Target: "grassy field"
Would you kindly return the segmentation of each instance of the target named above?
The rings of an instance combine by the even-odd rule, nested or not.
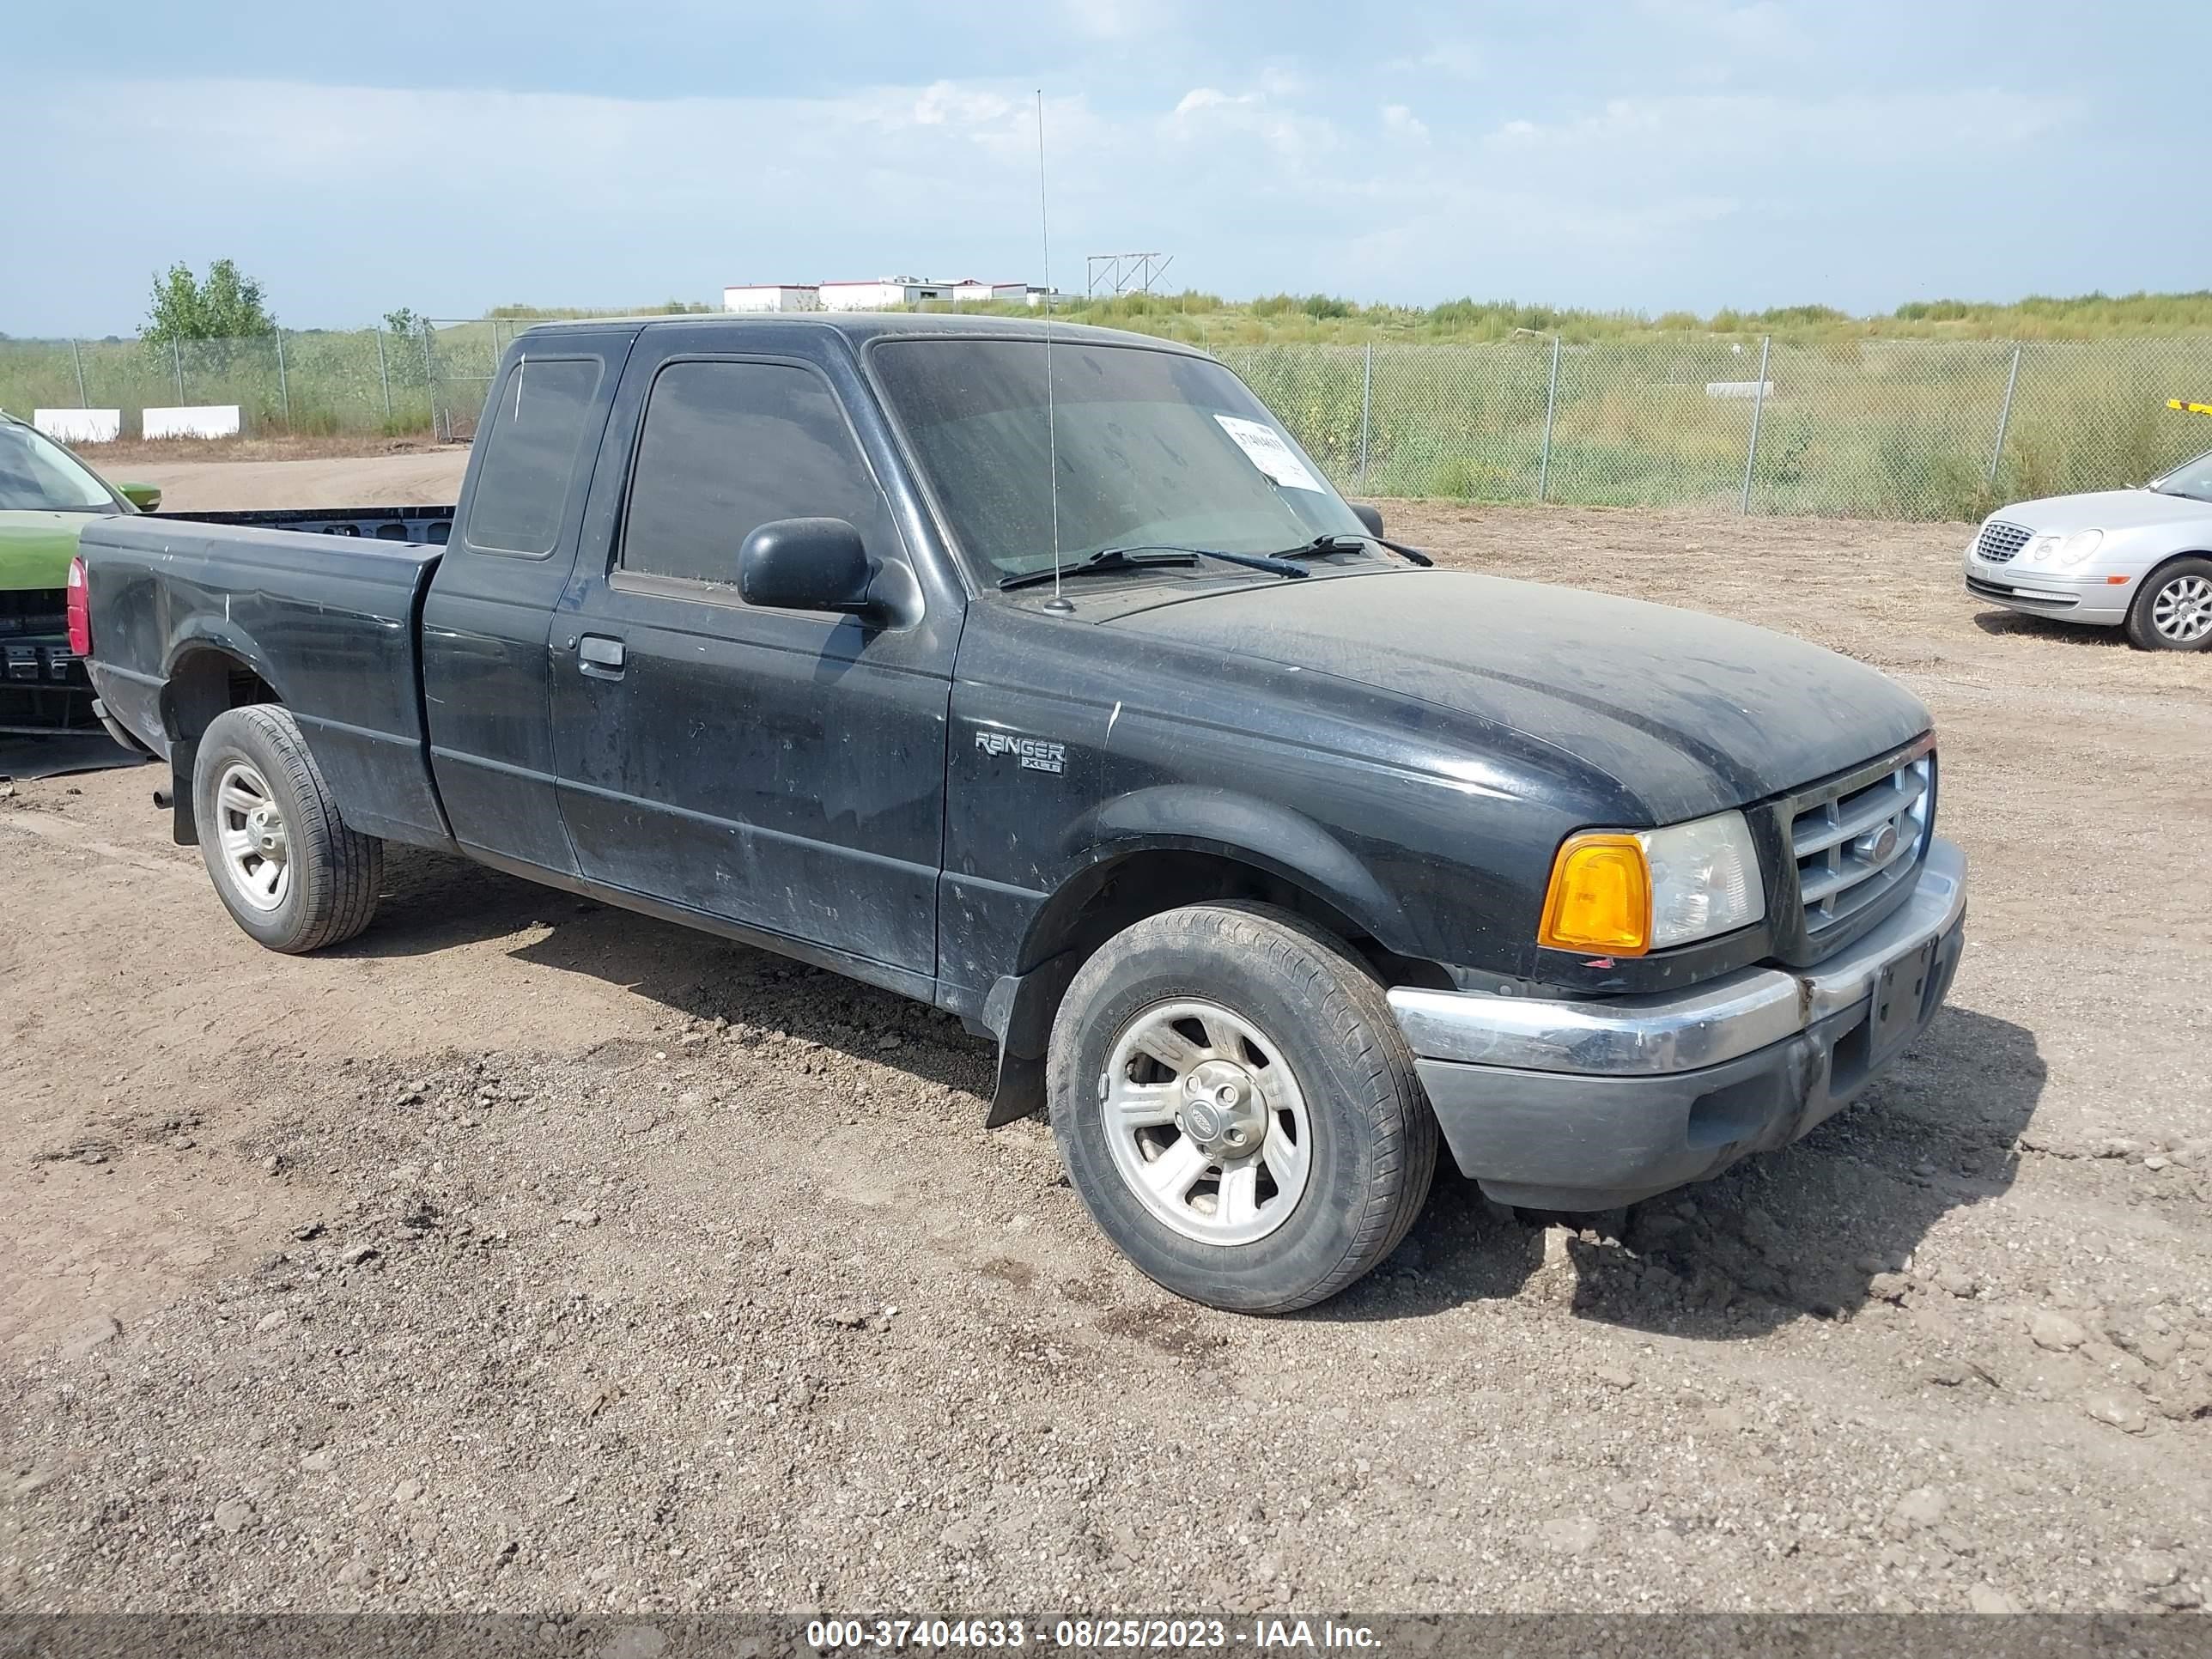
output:
[[[1385,495],[1633,506],[1741,506],[1760,512],[1906,519],[1966,519],[2024,496],[2136,483],[2212,445],[2212,422],[2166,410],[2169,397],[2212,401],[2212,294],[2035,300],[2004,307],[1933,301],[1865,319],[1808,306],[1762,313],[1653,317],[1458,301],[1424,310],[1358,307],[1326,296],[1278,296],[1236,306],[1196,293],[1073,302],[1061,315],[1178,338],[1216,353],[1245,378],[1346,489]],[[501,351],[532,318],[520,307],[419,331],[307,331],[167,350],[134,342],[0,342],[0,408],[120,407],[130,432],[148,404],[239,404],[247,434],[466,435],[472,429]]]

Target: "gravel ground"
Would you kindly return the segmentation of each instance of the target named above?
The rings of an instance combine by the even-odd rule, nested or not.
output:
[[[1960,528],[1403,506],[1395,530],[1458,562],[1698,605],[1795,631],[1895,672],[1936,709],[1945,748],[1945,827],[1976,862],[1969,946],[1951,1007],[1886,1083],[1797,1146],[1579,1232],[1523,1225],[1446,1174],[1423,1221],[1382,1271],[1324,1309],[1276,1322],[1224,1316],[1166,1297],[1091,1231],[1040,1122],[982,1131],[988,1050],[933,1012],[765,956],[435,858],[394,854],[379,923],[355,945],[308,961],[261,953],[223,917],[192,853],[169,846],[145,769],[19,783],[0,805],[0,1606],[16,1610],[256,1609],[1161,1608],[2200,1610],[2212,1583],[2212,1084],[2204,1042],[2212,660],[2150,658],[2039,624],[1976,615],[1954,576]]]

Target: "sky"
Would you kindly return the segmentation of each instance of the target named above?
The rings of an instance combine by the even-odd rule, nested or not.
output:
[[[1866,313],[1916,299],[2212,287],[2204,133],[2212,3],[1962,0],[1585,0],[1352,6],[1297,0],[1018,0],[1003,6],[839,0],[769,9],[690,0],[443,0],[305,8],[294,0],[112,0],[17,10],[0,65],[0,106],[11,112],[0,334],[129,333],[142,322],[155,270],[230,256],[262,283],[287,326],[362,326],[396,307],[444,319],[508,302],[595,307],[718,298],[724,284],[915,275],[1036,282],[1042,273],[1035,91],[1042,89],[1053,283],[1081,292],[1088,253],[1154,249],[1175,256],[1165,282],[1239,298],[1286,290],[1416,305],[1460,296],[1658,312],[1822,302]]]

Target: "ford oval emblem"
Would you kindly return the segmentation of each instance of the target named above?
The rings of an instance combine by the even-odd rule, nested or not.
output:
[[[1880,863],[1887,860],[1893,854],[1897,848],[1899,837],[1895,823],[1884,823],[1873,836],[1869,850],[1870,861]]]

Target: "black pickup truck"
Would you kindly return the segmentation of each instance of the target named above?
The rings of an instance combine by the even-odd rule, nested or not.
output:
[[[386,842],[445,849],[529,878],[787,953],[951,1010],[999,1047],[994,1123],[1047,1107],[1075,1188],[1113,1243],[1164,1285],[1219,1307],[1284,1311],[1331,1296],[1384,1258],[1420,1210],[1442,1138],[1462,1170],[1502,1202],[1545,1210],[1608,1209],[1674,1188],[1802,1134],[1863,1089],[1936,1013],[1962,948],[1964,860],[1933,832],[1939,775],[1927,711],[1881,675],[1800,641],[1695,613],[1431,567],[1338,494],[1266,408],[1218,362],[1162,341],[1021,320],[849,316],[580,322],[524,333],[504,358],[444,544],[116,516],[84,532],[79,624],[105,717],[173,767],[174,823],[246,931],[281,951],[336,945],[370,923]]]

